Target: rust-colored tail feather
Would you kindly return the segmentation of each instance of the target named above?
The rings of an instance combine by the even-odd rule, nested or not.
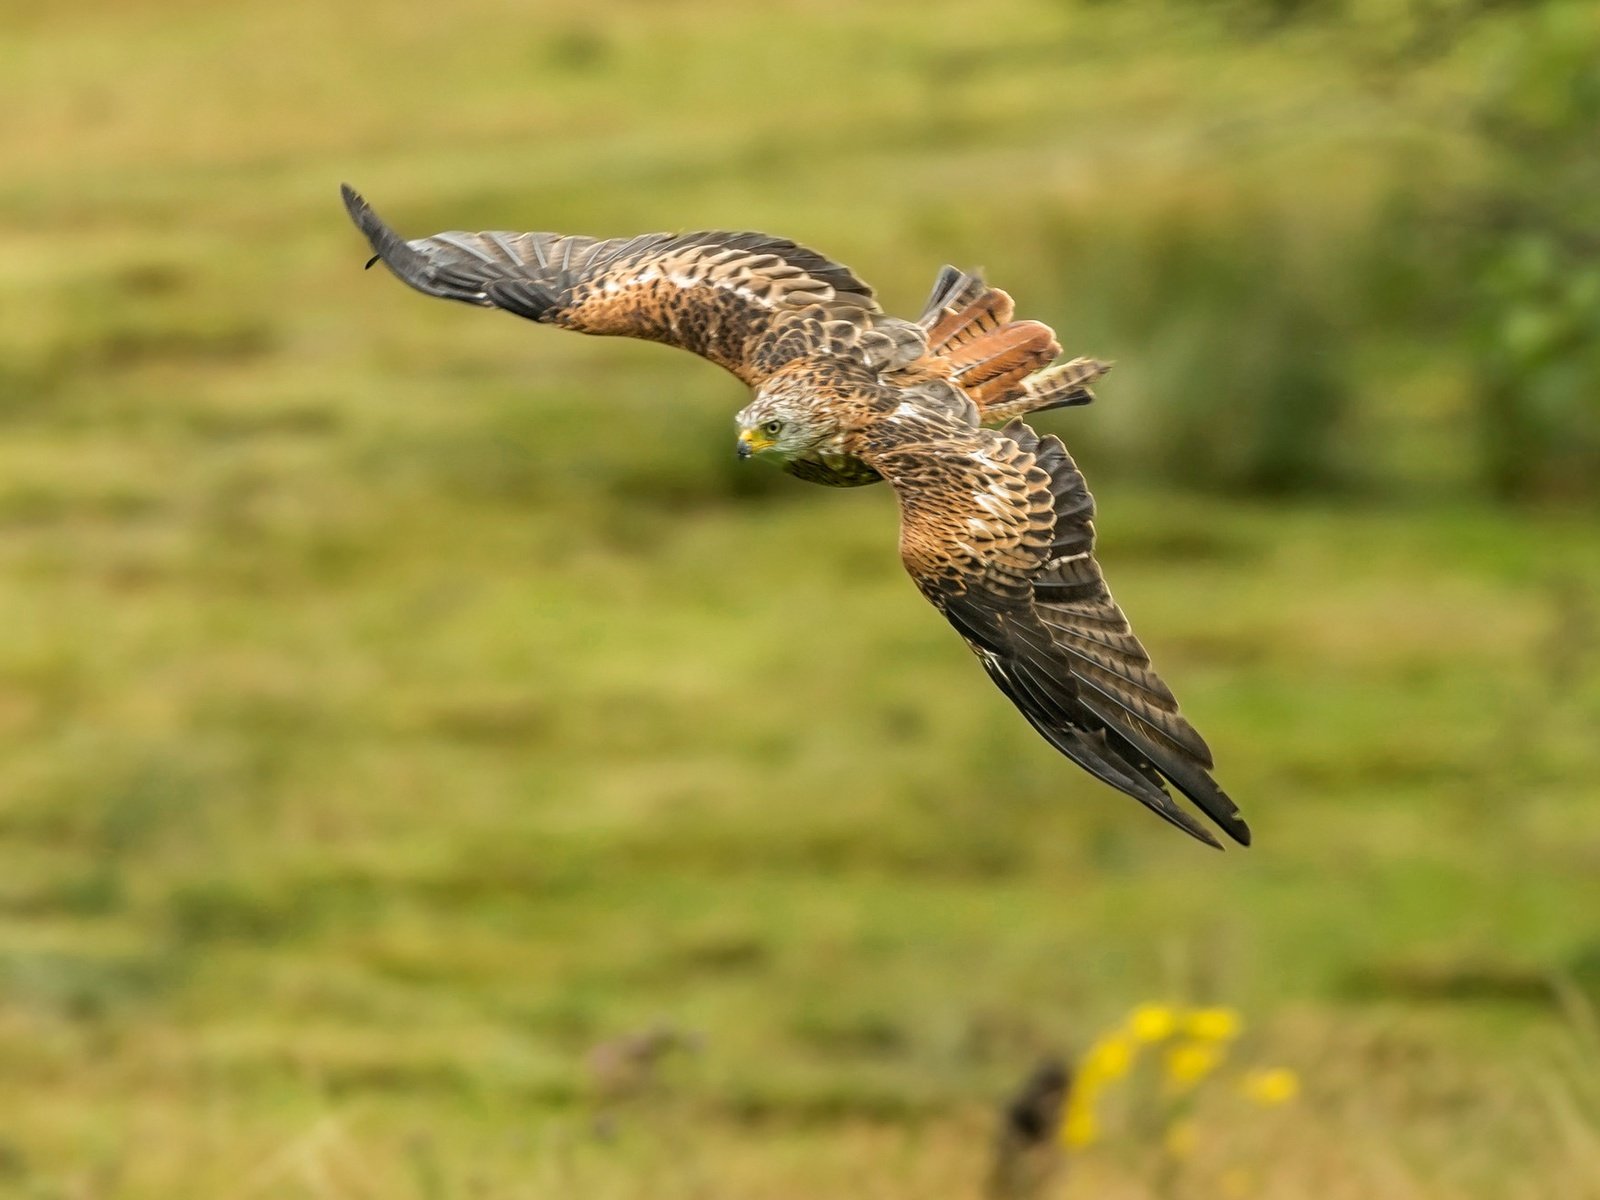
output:
[[[934,339],[934,327],[950,316],[964,312],[980,299],[988,289],[981,277],[946,264],[941,270],[918,323],[928,332],[930,349],[941,342],[947,334],[941,331],[938,342]]]
[[[947,357],[952,369],[951,378],[966,390],[983,410],[1014,395],[1025,379],[1055,359],[1061,350],[1052,330],[1038,321],[1012,322],[968,342]]]
[[[945,363],[951,380],[963,389],[978,406],[986,423],[1043,407],[1057,407],[1067,403],[1083,403],[1084,399],[1069,399],[1053,385],[1027,390],[1029,379],[1042,377],[1061,349],[1051,328],[1037,321],[1013,321],[1015,303],[1005,291],[987,286],[978,276],[947,266],[940,274],[919,323],[926,331],[929,356]]]
[[[1082,357],[1038,371],[1024,379],[1003,398],[981,406],[985,421],[1004,421],[1033,412],[1087,404],[1093,401],[1094,394],[1089,385],[1111,369],[1112,364],[1091,358]]]

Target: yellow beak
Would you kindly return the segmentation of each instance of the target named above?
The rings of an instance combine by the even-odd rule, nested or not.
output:
[[[747,459],[753,455],[769,448],[774,444],[773,440],[755,430],[749,429],[741,429],[737,441],[737,453],[740,459]]]

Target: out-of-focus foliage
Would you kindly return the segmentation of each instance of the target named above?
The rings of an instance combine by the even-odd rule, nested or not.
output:
[[[1479,202],[1482,306],[1474,344],[1480,364],[1485,468],[1490,485],[1503,496],[1580,494],[1592,497],[1600,490],[1600,153],[1600,25],[1592,13],[1575,6],[1537,10],[1527,39],[1515,47],[1478,117],[1493,154],[1491,181]]]

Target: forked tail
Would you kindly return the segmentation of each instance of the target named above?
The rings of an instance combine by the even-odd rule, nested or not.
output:
[[[1001,422],[1029,412],[1088,403],[1094,397],[1088,386],[1110,366],[1084,357],[1051,368],[1061,349],[1052,329],[1039,321],[1014,321],[1014,301],[1005,291],[988,286],[979,276],[946,265],[937,280],[919,322],[926,332],[929,356],[947,364],[950,380],[962,388],[979,408],[984,423]]]

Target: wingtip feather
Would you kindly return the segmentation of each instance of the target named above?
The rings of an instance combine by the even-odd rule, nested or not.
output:
[[[374,253],[364,265],[367,270],[380,261],[401,281],[425,294],[477,302],[477,296],[442,284],[436,278],[428,259],[380,217],[361,194],[347,182],[340,189],[346,209],[353,222],[365,237]]]
[[[366,237],[379,258],[384,257],[384,235],[396,236],[377,215],[362,195],[348,183],[341,183],[340,191],[346,210],[352,221]]]
[[[347,212],[355,225],[372,241],[375,229],[383,229],[383,223],[375,214],[363,196],[350,183],[340,183],[340,194]]]

